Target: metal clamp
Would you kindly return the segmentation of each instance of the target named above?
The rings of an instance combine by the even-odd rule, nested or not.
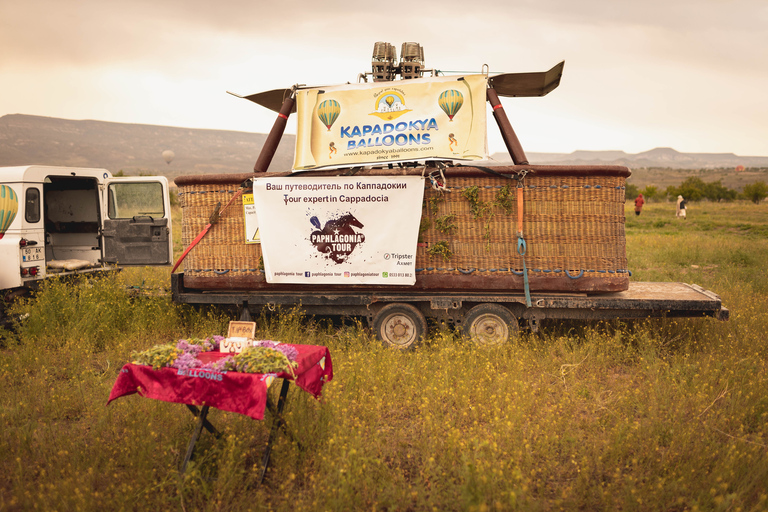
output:
[[[525,178],[531,171],[527,169],[524,169],[519,172],[515,174],[514,179],[517,180],[518,184],[517,183],[517,188],[523,188],[523,182]]]
[[[425,177],[429,180],[431,185],[433,189],[442,192],[446,191],[451,192],[447,186],[447,180],[444,173],[444,169],[447,167],[441,162],[437,162],[437,169],[430,171]],[[426,173],[426,166],[424,170]]]

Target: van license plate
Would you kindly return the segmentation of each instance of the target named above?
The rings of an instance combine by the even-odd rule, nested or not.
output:
[[[44,248],[38,247],[23,247],[21,251],[22,262],[40,261],[44,260]]]

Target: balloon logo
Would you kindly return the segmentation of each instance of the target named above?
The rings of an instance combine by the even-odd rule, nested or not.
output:
[[[175,153],[170,150],[166,150],[162,152],[162,155],[167,164],[170,164],[174,157],[175,157]]]
[[[328,131],[339,116],[341,108],[339,103],[334,100],[325,100],[317,107],[317,114],[322,123],[327,127]]]
[[[394,97],[392,96],[387,96],[385,100],[388,107],[391,107],[394,102]]]
[[[440,95],[438,101],[440,107],[446,114],[452,123],[453,118],[460,109],[463,104],[464,99],[462,93],[456,90],[447,90]]]
[[[4,185],[0,185],[0,239],[2,239],[6,231],[14,220],[18,210],[18,196],[11,187]]]

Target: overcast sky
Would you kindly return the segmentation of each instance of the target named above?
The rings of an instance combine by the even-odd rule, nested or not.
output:
[[[744,156],[768,156],[768,0],[521,0],[348,2],[339,0],[282,2],[254,0],[0,0],[0,115],[15,113],[56,117],[267,133],[276,114],[251,102],[226,94],[227,90],[244,95],[297,84],[328,85],[357,80],[358,73],[369,71],[373,43],[386,40],[399,48],[404,41],[418,42],[424,46],[426,67],[449,71],[479,72],[486,63],[492,72],[544,71],[565,59],[565,68],[560,87],[543,98],[503,98],[504,107],[526,151],[622,150],[632,153],[668,146],[683,152],[731,152]],[[491,152],[505,150],[495,124],[489,116],[489,144]]]

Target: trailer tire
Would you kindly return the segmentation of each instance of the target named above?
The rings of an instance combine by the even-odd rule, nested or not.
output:
[[[512,336],[517,336],[519,329],[518,321],[507,308],[499,304],[485,303],[474,306],[465,317],[463,324],[463,331],[464,335],[478,345],[494,345],[506,342]]]
[[[422,341],[427,329],[426,320],[423,314],[414,306],[404,303],[394,303],[386,305],[377,312],[373,320],[373,325],[376,337],[388,346],[403,350],[412,349]]]

